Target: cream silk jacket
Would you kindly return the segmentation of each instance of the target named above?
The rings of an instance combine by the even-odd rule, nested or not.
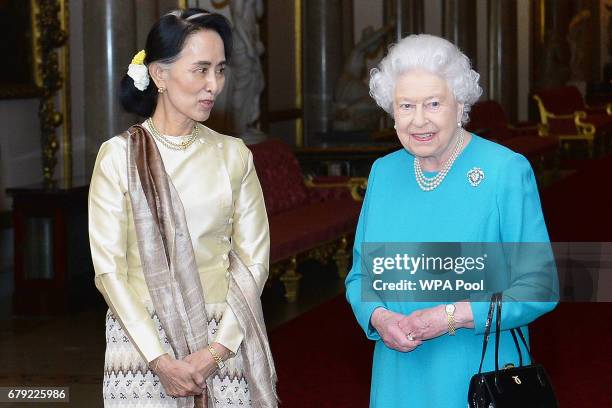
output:
[[[254,168],[252,155],[241,139],[225,136],[200,125],[198,140],[185,150],[172,150],[156,141],[166,170],[182,201],[206,302],[210,304],[225,302],[228,289],[229,267],[228,253],[232,247],[251,270],[261,292],[268,276],[269,264],[269,230],[262,190]],[[95,272],[95,284],[145,360],[149,362],[165,352],[150,313],[151,302],[141,265],[130,200],[127,188],[126,140],[118,135],[102,144],[94,167],[89,194],[89,236]],[[233,311],[226,308],[213,340],[235,353],[244,338]]]

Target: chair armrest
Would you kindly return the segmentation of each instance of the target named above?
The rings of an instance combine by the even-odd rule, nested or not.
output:
[[[586,136],[593,137],[596,132],[596,128],[593,124],[586,122],[582,120],[587,118],[587,113],[584,111],[578,111],[574,113],[574,122],[578,130],[582,135]]]
[[[565,119],[574,119],[576,115],[579,112],[583,112],[586,116],[586,112],[580,111],[578,111],[571,114],[559,114],[559,115],[548,112],[547,113],[548,118],[560,120]]]
[[[572,114],[564,115],[557,115],[550,113],[548,115],[550,119],[573,119],[576,128],[581,135],[586,136],[592,137],[596,131],[596,127],[592,124],[586,121],[588,115],[586,111],[576,111]]]
[[[304,181],[306,187],[312,189],[348,189],[352,198],[356,201],[362,201],[367,184],[367,179],[362,177],[319,177],[317,178],[307,177]]]

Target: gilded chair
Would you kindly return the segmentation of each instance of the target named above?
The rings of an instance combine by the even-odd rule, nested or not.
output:
[[[290,146],[281,140],[271,138],[258,144],[249,145],[253,155],[254,163],[264,196],[270,230],[270,279],[278,278],[284,286],[286,299],[292,303],[297,299],[301,276],[297,269],[300,262],[310,258],[325,263],[335,262],[340,278],[345,278],[350,265],[351,247],[367,182],[365,178],[334,177],[316,178],[305,178],[298,161]]]
[[[592,108],[586,105],[578,89],[574,86],[564,86],[562,87],[537,90],[532,96],[537,104],[541,120],[540,135],[545,136],[554,135],[558,138],[566,150],[569,149],[569,143],[579,141],[586,142],[589,156],[593,158],[595,141],[601,138],[612,129],[612,103],[603,108]]]

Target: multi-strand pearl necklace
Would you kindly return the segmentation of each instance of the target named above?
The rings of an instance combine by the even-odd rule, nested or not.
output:
[[[463,128],[458,128],[459,134],[455,147],[450,157],[447,159],[442,168],[434,177],[428,177],[424,175],[418,157],[414,157],[414,170],[417,183],[421,190],[426,191],[432,191],[440,185],[448,173],[459,154],[463,145],[464,139],[464,133]]]
[[[152,118],[148,118],[146,122],[150,128],[152,133],[153,137],[161,143],[166,147],[173,150],[184,150],[188,148],[197,138],[199,131],[197,124],[195,122],[191,135],[187,138],[178,143],[171,141],[169,137],[162,135],[156,128],[153,123]]]

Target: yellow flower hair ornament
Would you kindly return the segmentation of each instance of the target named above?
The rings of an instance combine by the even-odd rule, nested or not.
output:
[[[144,65],[144,61],[146,54],[144,50],[142,50],[133,57],[132,61],[129,66],[127,74],[132,78],[134,82],[134,86],[141,91],[146,90],[149,84],[150,79],[149,78],[148,69],[146,65]]]

